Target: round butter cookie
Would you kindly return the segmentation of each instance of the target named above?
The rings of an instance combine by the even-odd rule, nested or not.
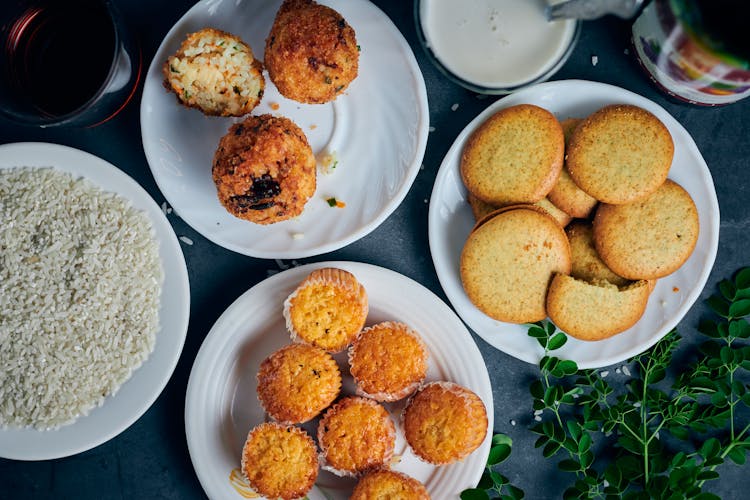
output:
[[[348,87],[358,74],[359,49],[354,30],[337,11],[311,0],[285,0],[279,9],[266,42],[264,58],[269,77],[283,96],[299,102],[314,104],[332,101]]]
[[[557,182],[547,196],[550,201],[558,208],[569,215],[574,218],[588,218],[597,203],[597,200],[578,187],[570,176],[567,166],[564,164]],[[582,120],[580,119],[569,118],[560,122],[564,133],[566,148],[567,150],[570,139],[575,129]]]
[[[480,200],[468,192],[467,199],[473,213],[475,221],[479,222],[482,219],[499,208],[506,208],[510,206],[520,206],[525,204],[520,204],[507,205],[503,207],[496,207]],[[544,198],[532,205],[541,208],[555,219],[563,227],[567,226],[571,221],[572,217],[557,207],[547,198]]]
[[[674,152],[674,144],[669,130],[657,117],[644,109],[630,105],[609,105],[592,114],[577,127],[571,137],[567,153],[566,165],[575,184],[588,194],[600,201],[611,204],[621,204],[631,202],[644,197],[655,191],[666,180]]]
[[[597,252],[606,265],[617,274],[631,280],[659,278],[670,274],[679,268],[690,256],[697,242],[699,231],[699,219],[697,209],[690,195],[678,183],[668,180],[646,199],[623,205],[600,204],[593,221],[594,237]]]
[[[383,469],[368,473],[362,477],[353,490],[350,500],[430,500],[430,496],[425,486],[417,480],[403,473],[391,470]]]
[[[460,163],[460,171],[464,184],[473,195],[487,203],[497,206],[514,203],[534,203],[546,196],[559,177],[563,162],[564,142],[562,128],[552,113],[537,106],[524,104],[503,109],[491,116],[471,134],[463,150]]]
[[[367,327],[359,334],[349,350],[350,372],[357,386],[357,394],[383,402],[392,402],[403,398],[412,393],[425,378],[427,371],[428,351],[418,333],[407,325],[399,322],[387,321]]]
[[[387,464],[392,457],[394,449],[396,436],[395,425],[388,412],[383,406],[368,398],[355,396],[342,399],[327,410],[318,426],[318,440],[325,462],[324,468],[340,476],[356,476],[371,470],[380,468]]]
[[[233,216],[259,224],[269,224],[289,219],[301,214],[308,199],[314,194],[316,187],[316,161],[306,137],[302,130],[292,121],[286,118],[265,114],[246,118],[243,122],[232,125],[226,135],[221,138],[213,160],[212,175],[220,202]]]
[[[546,318],[545,300],[548,286],[554,272],[569,274],[571,267],[571,258],[568,240],[562,227],[550,216],[540,208],[526,206],[501,209],[478,224],[470,234],[461,253],[460,274],[463,287],[472,303],[484,313],[497,320],[515,323],[531,323]]]
[[[488,423],[487,411],[481,399],[473,391],[454,383],[440,381],[427,384],[412,396],[403,412],[403,422],[405,438],[415,454],[424,461],[437,465],[447,464],[462,460],[479,447],[486,436]]]
[[[645,310],[650,292],[649,284],[643,279],[621,288],[606,281],[588,282],[558,273],[552,280],[547,297],[547,309],[550,319],[556,326],[569,335],[582,340],[593,341],[608,338],[633,326],[640,318]]]
[[[332,403],[340,392],[342,380],[338,365],[331,355],[322,349],[306,344],[292,344],[283,347],[270,355],[261,363],[257,377],[257,395],[262,406],[271,418],[281,423],[292,424],[303,423],[315,417]]]
[[[575,278],[589,282],[598,281],[605,281],[618,286],[625,286],[631,281],[612,272],[601,259],[596,251],[593,234],[593,228],[589,222],[578,221],[570,225],[566,230],[570,245],[572,265],[570,275]]]
[[[283,315],[292,338],[315,346],[330,352],[339,352],[345,349],[356,337],[364,326],[368,311],[368,301],[366,291],[353,274],[341,269],[331,268],[322,268],[314,271],[300,283],[296,289],[284,302]]]
[[[294,426],[288,426],[276,423],[262,423],[250,431],[242,451],[241,469],[251,488],[257,493],[268,498],[280,498],[284,500],[302,499],[311,490],[318,476],[318,453],[312,438],[303,430]]]

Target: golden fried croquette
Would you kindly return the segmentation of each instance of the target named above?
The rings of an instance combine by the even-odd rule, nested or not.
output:
[[[382,469],[368,473],[360,479],[353,491],[350,500],[383,500],[387,499],[398,500],[430,500],[430,496],[424,485],[417,480],[403,473],[391,470]]]
[[[346,89],[357,76],[359,52],[354,30],[338,12],[326,6],[321,5],[312,0],[285,0],[278,12],[266,42],[264,60],[270,78],[283,96],[296,101],[313,104],[329,102]]]
[[[242,451],[241,466],[243,474],[254,491],[268,498],[280,498],[286,500],[302,498],[313,487],[318,475],[318,452],[312,439],[303,429],[293,426],[287,426],[276,423],[262,423],[250,431]]]
[[[261,404],[268,414],[276,421],[289,424],[303,423],[315,417],[335,400],[341,388],[342,380],[338,365],[331,355],[319,348],[304,344],[289,344],[274,352],[261,363],[257,378],[257,393]]]
[[[486,409],[481,399],[471,390],[450,382],[431,382],[418,391],[410,400],[403,414],[403,421],[405,438],[415,454],[423,460],[436,465],[448,464],[463,459],[480,446],[486,436],[488,421]]]
[[[265,83],[262,64],[254,58],[251,48],[237,36],[212,28],[205,28],[200,31],[188,34],[177,52],[168,58],[163,66],[164,86],[175,93],[179,102],[189,107],[197,108],[207,115],[224,116],[244,116],[257,106],[264,92]]]
[[[316,162],[311,148],[302,130],[289,119],[265,114],[246,118],[243,122],[232,125],[226,135],[222,137],[214,157],[212,173],[220,201],[227,210],[236,217],[260,224],[268,224],[292,218],[302,213],[305,204],[316,190]]]

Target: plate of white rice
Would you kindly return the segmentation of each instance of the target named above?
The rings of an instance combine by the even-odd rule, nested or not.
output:
[[[97,446],[124,431],[148,409],[162,391],[175,368],[185,340],[189,316],[189,286],[185,261],[178,241],[162,210],[140,185],[116,167],[95,156],[69,147],[44,143],[19,143],[0,146],[0,307],[0,457],[23,460],[41,460],[69,456]]]

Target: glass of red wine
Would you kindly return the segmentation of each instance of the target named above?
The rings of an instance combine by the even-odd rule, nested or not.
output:
[[[133,97],[141,75],[142,65],[140,50],[125,28],[122,18],[111,0],[1,0],[0,5],[0,113],[15,121],[41,127],[66,125],[90,127],[106,122],[124,108]]]

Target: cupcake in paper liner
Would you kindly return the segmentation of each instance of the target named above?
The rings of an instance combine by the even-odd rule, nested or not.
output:
[[[407,442],[416,456],[429,463],[437,465],[447,464],[462,460],[478,448],[486,437],[488,422],[487,411],[483,402],[475,393],[468,389],[452,382],[439,381],[426,384],[411,397],[402,414],[404,433]]]
[[[404,323],[387,321],[367,327],[359,334],[349,349],[350,372],[357,386],[357,394],[371,398],[381,402],[392,402],[403,398],[415,391],[426,376],[427,370],[428,351],[418,333]]]
[[[341,352],[352,342],[363,327],[368,313],[368,303],[366,291],[353,274],[341,269],[331,268],[322,268],[314,271],[304,279],[296,289],[284,302],[283,314],[292,339],[319,347],[329,352]]]
[[[317,478],[319,469],[317,449],[311,437],[303,430],[297,427],[273,423],[262,423],[250,431],[242,451],[241,470],[253,491],[267,498],[290,500],[303,498],[312,488]]]
[[[386,466],[392,457],[395,445],[396,433],[395,425],[386,409],[378,403],[370,399],[355,396],[342,399],[327,410],[318,426],[318,443],[321,450],[322,468],[340,476],[358,476],[365,472]]]
[[[417,480],[403,473],[391,470],[383,469],[370,472],[363,476],[353,490],[350,500],[364,500],[394,498],[401,500],[430,500],[430,496],[425,486]]]
[[[276,421],[287,424],[305,423],[315,417],[332,403],[338,396],[343,382],[338,365],[331,355],[322,349],[304,344],[289,344],[274,352],[261,363],[257,376],[257,394],[261,405],[269,416]]]

